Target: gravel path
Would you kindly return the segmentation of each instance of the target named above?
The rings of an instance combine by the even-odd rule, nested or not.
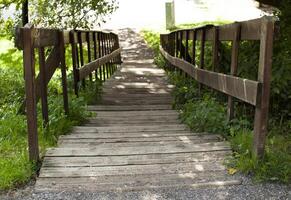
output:
[[[291,199],[291,191],[290,186],[283,185],[277,184],[254,184],[249,178],[243,177],[244,181],[243,181],[242,185],[228,187],[222,188],[210,188],[188,189],[171,188],[165,189],[146,190],[142,191],[122,192],[101,192],[97,193],[91,192],[80,192],[76,191],[66,192],[57,192],[59,193],[49,192],[35,193],[33,190],[33,186],[29,186],[24,189],[21,189],[16,191],[12,191],[4,195],[0,195],[0,199],[6,200],[10,199],[33,200],[44,200],[48,199],[55,200],[67,200],[76,199],[80,200],[87,199],[97,199],[108,200],[112,199],[129,200],[161,200],[165,199],[170,200],[179,199],[183,200],[188,199],[210,200],[231,199],[236,199],[240,200],[249,199],[258,199],[263,200],[267,199],[278,200],[276,199],[284,200]]]
[[[283,199],[281,200],[291,199],[291,186],[267,183],[265,184],[257,183],[253,183],[250,177],[247,177],[243,175],[236,174],[235,176],[239,176],[243,180],[241,185],[230,186],[226,187],[190,188],[176,188],[158,189],[137,191],[115,192],[82,192],[78,191],[48,192],[38,192],[34,191],[34,183],[33,181],[23,188],[17,190],[9,191],[0,195],[0,200],[12,199],[31,200],[43,200],[47,199],[58,200],[65,199],[63,200],[80,199],[102,199],[106,200],[113,199],[128,199],[132,200],[163,199],[198,199],[200,200],[205,199],[209,200],[214,199]],[[145,47],[143,40],[132,30],[128,29],[118,30],[121,38],[121,45],[124,47],[134,42],[137,47]],[[141,54],[145,55],[149,60],[153,55],[152,51],[146,51],[142,50]],[[130,57],[124,59],[130,59]]]

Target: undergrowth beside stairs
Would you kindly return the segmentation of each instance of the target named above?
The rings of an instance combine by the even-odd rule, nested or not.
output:
[[[12,47],[13,43],[5,39],[0,39],[10,45],[0,51],[1,60],[0,61],[0,150],[0,191],[17,187],[26,183],[32,179],[36,174],[38,167],[35,163],[31,163],[28,158],[27,131],[26,117],[18,112],[24,98],[24,86],[22,64],[22,52]],[[49,84],[48,90],[49,128],[43,128],[42,124],[40,103],[38,103],[38,136],[41,156],[43,156],[47,148],[56,145],[58,137],[69,132],[73,126],[82,124],[93,113],[87,112],[86,105],[97,102],[100,97],[95,94],[100,94],[101,84],[99,81],[87,85],[86,89],[82,89],[80,93],[80,97],[76,98],[72,90],[72,76],[70,70],[68,75],[69,103],[69,115],[65,115],[63,108],[62,89],[61,84],[60,71],[57,71]],[[70,62],[68,59],[67,63],[70,67]]]

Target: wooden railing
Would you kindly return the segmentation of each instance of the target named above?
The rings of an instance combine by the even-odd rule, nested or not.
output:
[[[253,148],[255,155],[262,156],[264,151],[265,138],[267,133],[267,127],[269,104],[272,59],[273,41],[275,26],[275,20],[271,17],[264,17],[259,19],[218,26],[209,25],[193,29],[187,29],[179,30],[166,34],[161,34],[160,37],[161,44],[160,51],[169,64],[171,69],[179,70],[195,79],[200,85],[203,84],[228,95],[228,118],[233,119],[234,108],[233,97],[241,100],[255,106],[254,137]],[[256,81],[250,80],[243,78],[237,77],[239,46],[242,40],[256,40],[260,41],[260,47],[258,77]],[[220,41],[232,41],[230,75],[215,72],[219,66],[219,45]],[[212,71],[205,70],[205,41],[212,41]],[[196,41],[200,41],[200,56],[199,63],[196,63]],[[189,40],[193,44],[190,51]]]
[[[25,97],[24,106],[27,117],[29,157],[32,161],[39,161],[39,152],[37,126],[37,101],[41,100],[42,115],[45,127],[49,121],[47,94],[47,90],[48,84],[58,67],[61,68],[64,110],[67,115],[69,112],[68,93],[67,89],[66,60],[66,56],[72,59],[73,67],[74,84],[75,94],[78,95],[79,86],[80,80],[85,88],[86,83],[85,81],[87,76],[92,82],[93,78],[92,73],[95,73],[95,78],[103,81],[108,78],[116,69],[115,64],[120,64],[121,60],[118,36],[112,32],[90,31],[84,31],[78,30],[66,31],[55,29],[34,28],[32,24],[27,24],[26,26],[17,30],[16,39],[16,46],[23,50],[23,58],[25,85]],[[35,75],[35,49],[38,49],[39,73],[37,77]],[[86,51],[88,63],[84,63],[84,43],[88,44],[87,45]],[[71,46],[72,54],[67,56],[65,50],[68,45]]]

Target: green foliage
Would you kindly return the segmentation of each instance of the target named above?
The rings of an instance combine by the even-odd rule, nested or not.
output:
[[[205,96],[201,99],[197,100],[189,101],[183,105],[183,107],[181,117],[182,121],[188,125],[191,129],[197,132],[202,132],[219,133],[224,134],[226,131],[227,125],[226,116],[225,118],[226,111],[225,106],[224,106],[220,104],[208,95],[203,95]]]
[[[160,33],[148,30],[143,30],[142,29],[141,34],[150,48],[154,50],[155,54],[158,54],[159,53],[160,39]]]
[[[37,166],[32,163],[28,160],[27,143],[27,130],[26,117],[17,113],[24,98],[24,83],[22,65],[22,52],[13,48],[13,43],[3,38],[0,43],[5,45],[0,51],[1,60],[0,61],[0,139],[0,190],[11,188],[29,181],[35,174],[37,170]],[[100,96],[96,95],[101,93],[100,82],[87,84],[86,89],[81,89],[79,98],[76,98],[72,90],[72,76],[70,72],[68,76],[69,94],[69,116],[65,115],[63,107],[62,90],[60,72],[58,69],[49,84],[48,91],[49,124],[48,128],[43,128],[42,124],[41,107],[38,102],[38,136],[41,155],[43,155],[48,147],[56,145],[58,137],[69,132],[73,126],[81,124],[92,114],[86,110],[86,104],[98,101]],[[71,61],[68,56],[67,64],[70,66]],[[70,55],[70,50],[67,50],[67,55]]]
[[[285,183],[291,183],[291,156],[290,152],[291,140],[290,136],[285,137],[277,134],[273,136],[271,135],[268,136],[266,145],[265,154],[262,160],[257,159],[256,157],[252,155],[252,147],[253,135],[252,131],[248,130],[241,130],[236,133],[236,135],[230,138],[231,143],[234,151],[234,158],[228,161],[228,165],[237,168],[243,172],[247,174],[252,174],[257,181],[279,181]]]
[[[29,17],[31,22],[45,27],[53,27],[67,29],[75,29],[79,28],[88,29],[92,28],[105,22],[105,17],[110,14],[111,14],[117,9],[118,5],[116,0],[98,0],[68,1],[46,0],[30,0],[29,3]],[[7,8],[11,5],[16,5],[16,9],[19,10],[23,1],[16,0],[12,0],[6,1],[0,1],[0,11]],[[19,19],[16,19],[16,23],[13,25],[15,26]],[[3,30],[1,26],[1,30]]]
[[[176,85],[176,86],[173,91],[174,101],[173,105],[174,105],[175,108],[180,108],[181,105],[183,105],[189,101],[191,101],[198,98],[199,95],[198,86],[197,82],[190,78],[186,78],[182,75],[181,75],[177,72],[172,72],[174,73],[169,73],[169,77],[170,81]]]
[[[33,21],[38,24],[40,24],[45,27],[69,28],[74,29],[80,28],[89,29],[95,26],[105,22],[105,16],[111,14],[117,8],[117,4],[116,0],[97,0],[69,1],[47,0],[44,0],[35,2],[33,0],[31,4],[36,6],[32,9],[34,16]]]
[[[5,20],[0,18],[0,38],[2,38],[11,39],[13,34],[14,28],[14,20],[11,18],[9,18]]]

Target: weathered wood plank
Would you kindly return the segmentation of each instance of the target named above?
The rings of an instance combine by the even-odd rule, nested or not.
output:
[[[241,184],[241,181],[228,176],[225,172],[221,171],[216,171],[214,172],[207,172],[207,175],[202,173],[195,173],[191,172],[178,174],[163,174],[145,175],[123,176],[110,176],[94,178],[95,177],[71,178],[38,178],[36,185],[36,191],[57,191],[64,190],[68,188],[75,191],[119,191],[131,191],[164,188],[187,188],[191,189],[201,187],[222,187],[224,186]]]
[[[241,37],[242,40],[260,40],[261,29],[261,25],[263,18],[258,18],[260,19],[248,20],[250,21],[237,22],[230,24],[223,25],[219,26],[219,38],[217,38],[221,41],[230,41],[233,39],[233,35],[236,30],[236,26],[238,22],[242,28]],[[214,27],[210,28],[207,28],[205,36],[205,40],[210,41],[214,40],[213,39],[213,35],[212,35]],[[183,37],[187,36],[186,35],[186,32],[189,31],[189,37],[193,39],[194,29],[183,29],[184,30],[177,30],[183,32]],[[196,40],[201,40],[202,31],[197,31],[197,32]],[[202,30],[200,29],[204,27],[197,27],[199,28],[194,28],[197,30]]]
[[[168,135],[156,137],[140,137],[140,135],[135,135],[137,136],[131,135],[131,137],[124,137],[114,138],[114,135],[109,138],[99,138],[95,136],[97,135],[87,134],[88,138],[84,138],[84,136],[76,137],[72,138],[68,137],[60,137],[59,140],[59,144],[69,143],[72,144],[92,143],[95,142],[96,144],[103,143],[129,143],[150,142],[159,142],[163,143],[165,141],[182,141],[186,143],[190,143],[193,141],[197,141],[195,142],[202,141],[206,142],[215,141],[221,141],[222,137],[218,135],[194,135],[186,134],[178,136],[172,135]],[[104,136],[106,137],[110,137],[111,136]],[[90,136],[93,138],[89,138]]]
[[[172,136],[177,137],[179,137],[186,140],[189,136],[193,136],[193,134],[189,132],[180,131],[174,132],[170,132],[163,131],[159,132],[143,132],[145,133],[139,132],[132,132],[128,133],[124,132],[120,133],[116,132],[115,134],[111,133],[102,133],[74,132],[73,133],[69,135],[61,136],[62,139],[84,139],[88,138],[93,139],[119,139],[126,138],[124,139],[135,138],[159,138]]]
[[[58,178],[65,177],[95,177],[105,176],[128,175],[135,175],[158,174],[175,174],[186,173],[190,171],[193,173],[201,172],[201,171],[205,172],[212,171],[223,171],[227,169],[219,162],[203,162],[193,163],[178,163],[170,164],[154,165],[156,164],[150,165],[137,165],[117,166],[95,167],[60,167],[54,168],[56,167],[42,167],[39,178],[48,177]]]
[[[35,60],[34,55],[35,57],[33,46],[34,46],[33,35],[33,25],[28,24],[22,29],[23,39],[23,47],[24,45],[23,52],[23,62],[25,81],[26,106],[27,125],[28,129],[28,144],[29,158],[31,161],[38,162],[39,158],[38,136],[37,129],[37,103],[35,79]]]
[[[210,152],[194,153],[172,154],[167,154],[165,157],[163,154],[141,155],[120,156],[98,157],[100,156],[94,157],[89,157],[91,158],[85,157],[45,157],[43,163],[43,167],[83,167],[112,166],[119,165],[117,166],[126,165],[140,165],[153,164],[180,163],[195,162],[224,161],[225,157],[231,155],[231,151],[219,151],[217,152]]]
[[[99,67],[103,65],[108,62],[119,54],[120,54],[121,50],[120,48],[116,50],[115,50],[111,53],[106,55],[91,62],[82,66],[83,67],[79,69],[79,78],[82,79],[89,75],[89,74],[95,70]]]
[[[171,145],[155,147],[149,148],[145,146],[135,147],[121,147],[117,149],[107,148],[93,148],[95,147],[89,148],[52,148],[47,151],[46,156],[93,156],[124,155],[128,155],[151,154],[155,154],[167,152],[168,153],[176,153],[195,152],[222,151],[231,149],[228,142],[215,142],[213,143],[191,144]]]
[[[161,46],[160,50],[164,57],[172,64],[181,69],[200,83],[201,83],[219,91],[237,98],[242,100],[250,104],[255,105],[257,104],[257,95],[260,89],[260,84],[258,81],[254,81],[233,76],[220,73],[213,72],[197,68],[191,64],[181,59],[170,56]]]
[[[262,89],[260,92],[258,100],[258,104],[255,111],[254,131],[254,135],[253,150],[256,155],[263,158],[265,142],[267,133],[268,119],[269,105],[270,97],[271,77],[271,73],[273,49],[273,44],[275,24],[275,19],[270,17],[264,17],[261,28],[262,29],[260,45],[260,55],[259,62],[258,79],[262,85]]]
[[[101,105],[99,106],[88,106],[88,110],[93,111],[139,111],[146,110],[150,111],[157,110],[169,110],[173,107],[170,105],[137,105],[123,106],[113,105],[107,106]]]
[[[178,120],[179,118],[178,114],[176,113],[171,113],[173,114],[167,113],[164,114],[166,115],[146,115],[140,112],[138,113],[141,115],[126,115],[126,113],[123,114],[125,115],[120,115],[116,114],[114,117],[114,115],[100,116],[99,112],[98,115],[95,117],[90,118],[90,120],[113,120],[111,121],[119,120],[123,121],[134,120],[146,120],[144,121],[153,120],[163,120],[161,119],[170,120]]]
[[[175,110],[166,110],[150,111],[144,110],[146,111],[97,111],[97,117],[130,117],[141,116],[142,114],[146,116],[178,116],[179,114],[179,112]]]
[[[174,124],[170,125],[163,125],[145,126],[141,125],[135,126],[129,126],[109,127],[93,127],[75,126],[73,129],[73,131],[82,132],[112,132],[119,132],[117,133],[125,132],[129,133],[130,132],[159,132],[164,131],[168,132],[183,131],[189,131],[189,129],[186,125],[182,124]]]
[[[145,141],[139,140],[141,141],[136,142],[132,141],[122,141],[121,137],[119,140],[122,142],[117,142],[116,138],[114,143],[112,139],[111,142],[103,142],[102,142],[97,139],[93,138],[89,139],[63,139],[58,142],[58,147],[63,148],[82,148],[85,146],[89,148],[92,147],[120,148],[121,147],[132,147],[147,146],[150,148],[154,146],[158,146],[177,145],[190,144],[201,143],[218,142],[220,141],[219,137],[214,137],[216,136],[210,137],[211,136],[205,137],[194,137],[194,141],[190,136],[181,136],[177,137],[164,137],[163,138],[169,139],[173,139],[171,140],[162,140],[162,138],[163,137],[143,138]],[[124,138],[127,139],[136,139],[134,138]],[[151,141],[151,139],[156,139],[155,141]],[[107,141],[110,141],[110,139],[107,139]]]

